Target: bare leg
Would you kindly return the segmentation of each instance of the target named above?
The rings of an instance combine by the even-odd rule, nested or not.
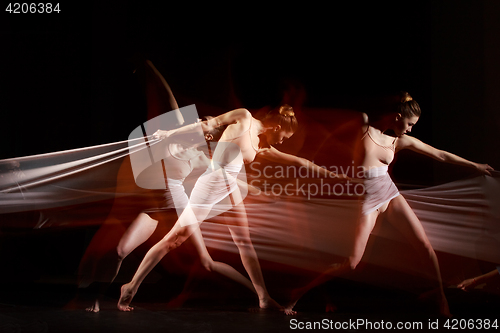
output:
[[[445,316],[450,317],[449,307],[444,293],[438,260],[436,255],[427,237],[424,229],[420,221],[406,201],[401,195],[392,200],[386,212],[388,220],[393,225],[407,238],[410,243],[416,250],[427,270],[435,279],[438,285],[439,294],[438,299],[440,313]]]
[[[132,223],[120,240],[120,241],[117,247],[118,258],[121,265],[122,260],[125,258],[134,250],[140,245],[144,243],[153,233],[158,225],[158,221],[153,219],[145,213],[140,213]],[[113,278],[114,279],[119,270],[119,265],[115,275]]]
[[[107,263],[108,267],[108,272],[111,277],[107,278],[107,282],[100,288],[104,289],[112,283],[118,274],[122,261],[134,250],[151,236],[157,226],[158,222],[145,213],[140,213],[122,236],[116,249],[116,258]],[[86,308],[86,311],[91,312],[100,312],[99,301],[99,294],[94,303],[91,307]],[[99,293],[103,293],[100,289]]]
[[[237,230],[230,230],[234,240],[239,249],[243,264],[250,276],[253,286],[250,286],[247,279],[233,268],[228,265],[221,263],[215,263],[210,256],[203,241],[199,226],[197,222],[202,222],[209,213],[211,208],[199,208],[193,209],[191,205],[185,209],[172,229],[163,239],[150,249],[141,263],[131,282],[122,286],[120,299],[118,303],[118,308],[122,311],[131,311],[132,309],[129,305],[143,280],[147,275],[167,253],[181,244],[190,236],[197,231],[198,234],[195,243],[202,259],[209,269],[213,269],[241,283],[257,293],[259,300],[259,307],[266,308],[274,307],[281,308],[269,295],[265,286],[264,281],[256,253],[250,240],[250,236],[248,230],[248,223],[240,192],[237,190],[232,193],[234,202],[241,203],[234,208],[238,213],[240,228]]]
[[[183,212],[176,223],[166,236],[150,249],[142,261],[131,282],[121,287],[121,295],[118,304],[118,309],[122,311],[129,311],[134,310],[129,305],[143,280],[167,253],[181,245],[189,236],[199,228],[199,224],[192,221],[203,221],[210,210],[204,209],[198,209],[196,215],[191,207],[187,207]],[[187,226],[184,227],[180,226],[183,224]]]
[[[207,249],[200,229],[196,229],[191,236],[191,239],[200,257],[201,269],[210,272],[216,272],[229,278],[241,284],[249,289],[253,292],[256,293],[255,289],[251,281],[231,266],[227,264],[213,260],[210,255]],[[188,287],[193,281],[193,277],[202,273],[198,265],[196,265],[191,271],[188,280],[186,281],[184,289],[178,297],[173,301],[169,303],[174,306],[178,306],[184,302],[187,299]]]
[[[251,241],[248,224],[248,221],[244,205],[241,202],[239,205],[235,206],[231,213],[235,213],[234,221],[236,222],[236,226],[230,226],[229,229],[234,242],[238,248],[243,265],[249,275],[259,299],[259,307],[264,309],[269,308],[283,309],[275,300],[271,298],[266,288],[259,261],[255,250]]]
[[[193,232],[192,239],[200,257],[202,266],[208,271],[211,272],[213,271],[223,275],[243,285],[249,289],[253,292],[256,292],[254,287],[252,283],[245,277],[239,272],[231,266],[227,264],[221,262],[213,261],[208,251],[204,242],[202,234],[199,228]]]
[[[250,235],[248,231],[248,222],[246,218],[244,206],[241,204],[232,212],[236,213],[235,218],[231,221],[237,221],[238,226],[229,228],[234,241],[238,247],[243,264],[246,270],[254,283],[249,280],[231,266],[221,262],[213,261],[205,245],[200,229],[195,230],[191,237],[198,252],[203,267],[210,272],[214,271],[242,284],[258,295],[260,308],[283,308],[270,297],[266,288],[257,256],[250,239]],[[255,291],[258,287],[259,292]]]
[[[355,269],[359,263],[365,251],[368,240],[379,215],[379,210],[377,210],[368,215],[361,216],[356,229],[354,239],[353,252],[344,263],[332,265],[332,267],[328,269],[304,287],[295,289],[292,293],[290,302],[285,309],[286,314],[291,315],[296,313],[293,309],[295,305],[302,296],[310,290],[330,280],[334,277],[342,275]]]

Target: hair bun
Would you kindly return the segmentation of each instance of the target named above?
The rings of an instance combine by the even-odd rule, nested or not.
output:
[[[287,104],[283,105],[279,108],[279,114],[285,116],[290,116],[290,117],[294,116],[294,114],[293,107]]]
[[[401,103],[409,102],[409,101],[413,100],[413,99],[409,93],[407,92],[403,92],[402,94]]]

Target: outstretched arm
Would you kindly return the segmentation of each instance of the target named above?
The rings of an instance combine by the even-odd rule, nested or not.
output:
[[[335,178],[350,179],[347,175],[334,173],[320,166],[319,166],[308,160],[294,155],[284,153],[280,151],[273,147],[271,147],[259,152],[259,156],[271,161],[295,166],[304,167],[316,174],[321,175],[326,177]]]
[[[224,125],[235,124],[240,126],[242,131],[248,127],[248,121],[250,121],[252,117],[251,113],[247,110],[242,108],[233,110],[208,120],[188,125],[169,131],[159,130],[153,134],[155,138],[163,139],[173,136],[171,135],[188,134],[195,133],[208,132],[220,126]]]
[[[398,140],[397,141],[396,148],[398,151],[404,149],[409,149],[421,154],[423,154],[428,156],[439,161],[449,163],[460,165],[473,168],[484,174],[491,175],[490,171],[495,171],[492,167],[487,164],[481,164],[470,161],[449,152],[437,149],[413,137],[405,135]]]

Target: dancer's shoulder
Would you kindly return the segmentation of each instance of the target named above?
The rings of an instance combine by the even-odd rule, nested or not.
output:
[[[367,114],[366,113],[362,113],[360,114],[361,126],[361,131],[363,138],[367,133],[369,129],[369,118]]]
[[[409,149],[414,151],[420,153],[431,156],[434,156],[437,149],[431,146],[412,136],[405,134],[398,138],[395,143],[396,147],[396,151],[404,149]]]

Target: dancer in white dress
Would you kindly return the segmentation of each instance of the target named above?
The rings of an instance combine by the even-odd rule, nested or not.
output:
[[[397,107],[377,121],[369,123],[367,115],[363,113],[363,131],[359,155],[361,161],[360,165],[365,171],[364,181],[366,192],[356,230],[353,248],[351,254],[345,263],[336,265],[326,271],[307,285],[292,292],[291,301],[284,311],[289,314],[294,314],[293,308],[299,299],[308,291],[335,277],[346,273],[356,268],[365,251],[368,239],[376,223],[385,217],[389,221],[406,237],[408,241],[415,249],[423,264],[423,268],[434,277],[439,291],[436,300],[439,306],[439,311],[442,315],[450,316],[448,305],[443,289],[438,261],[434,251],[419,220],[406,201],[399,193],[387,172],[389,164],[393,161],[394,154],[400,150],[407,149],[429,156],[439,161],[461,165],[473,168],[484,174],[489,175],[493,168],[486,164],[480,164],[472,162],[448,152],[436,149],[406,134],[409,133],[418,120],[421,114],[420,106],[406,91],[398,99],[396,103]],[[394,131],[394,137],[384,133],[390,130]]]
[[[175,210],[179,213],[188,205],[189,199],[183,184],[186,177],[196,170],[205,169],[210,165],[210,161],[204,152],[191,145],[187,145],[182,139],[177,140],[177,130],[169,131],[170,136],[168,141],[163,144],[163,163],[166,179],[166,190],[143,191],[133,185],[132,171],[129,155],[125,158],[118,172],[117,181],[118,192],[135,193],[142,206],[148,207],[138,214],[124,232],[113,250],[106,249],[116,233],[121,231],[122,222],[126,223],[129,216],[123,212],[125,203],[121,199],[116,199],[109,215],[101,227],[94,236],[81,261],[80,266],[81,284],[85,285],[93,282],[97,285],[95,289],[96,296],[92,306],[85,309],[90,312],[100,312],[100,299],[108,287],[114,280],[118,274],[123,260],[140,245],[146,242],[158,227],[160,217],[164,218]],[[224,263],[212,260],[205,246],[200,229],[194,229],[192,240],[199,255],[203,266],[207,270],[219,273],[242,284],[251,290],[255,291],[251,282],[234,268]],[[177,101],[167,83],[151,62],[147,61],[144,68],[152,77],[150,84],[156,88],[147,97],[161,100],[157,94],[165,94],[167,100],[171,109],[178,109]],[[219,139],[221,129],[214,128],[205,135],[207,142]],[[200,127],[201,124],[188,125],[185,129]],[[239,186],[249,186],[238,180]],[[164,178],[153,180],[163,182]]]
[[[244,266],[249,275],[259,300],[259,307],[264,308],[283,308],[270,297],[266,288],[256,253],[251,241],[248,226],[248,222],[242,196],[236,184],[237,174],[244,164],[253,161],[257,154],[269,160],[306,167],[318,174],[333,177],[337,175],[305,159],[280,152],[270,145],[281,143],[293,135],[298,125],[291,106],[283,106],[272,111],[261,120],[254,119],[247,109],[237,109],[221,115],[200,124],[205,131],[224,125],[228,125],[223,134],[215,150],[211,166],[207,170],[198,180],[192,192],[189,204],[169,233],[147,253],[131,282],[122,286],[118,308],[123,311],[131,311],[130,303],[141,283],[148,274],[167,253],[176,248],[198,229],[200,224],[208,215],[213,205],[229,195],[234,203],[232,210],[235,214],[234,228],[229,227],[232,236],[238,248]],[[169,131],[158,131],[155,136],[162,137],[169,137]],[[193,126],[188,126],[185,131],[191,131]]]

